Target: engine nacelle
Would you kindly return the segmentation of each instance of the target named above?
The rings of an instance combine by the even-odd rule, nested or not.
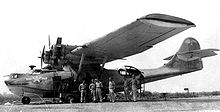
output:
[[[44,60],[42,61],[46,64],[57,65],[63,64],[63,63],[65,60],[65,47],[66,46],[62,45],[57,46],[59,45],[54,45],[49,51],[45,51]]]

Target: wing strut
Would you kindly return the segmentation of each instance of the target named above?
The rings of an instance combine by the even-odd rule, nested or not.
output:
[[[83,53],[81,57],[81,58],[78,70],[77,74],[79,74],[81,72],[82,66],[84,60],[85,54]]]

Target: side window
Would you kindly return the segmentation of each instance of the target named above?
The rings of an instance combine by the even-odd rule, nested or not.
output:
[[[125,68],[119,69],[118,72],[120,75],[125,76],[129,76],[136,75],[134,76],[141,74],[141,72],[137,69],[133,67],[129,66],[125,66]]]
[[[120,75],[124,76],[128,75],[127,74],[126,70],[122,69],[119,69],[118,71]]]
[[[18,75],[16,74],[12,74],[12,79],[17,79],[18,77]]]

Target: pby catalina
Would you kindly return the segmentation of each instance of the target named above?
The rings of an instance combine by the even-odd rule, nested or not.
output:
[[[116,92],[123,91],[123,83],[125,79],[130,79],[133,74],[135,77],[142,84],[163,79],[172,77],[196,71],[203,69],[202,58],[218,55],[213,51],[218,51],[218,49],[205,49],[201,50],[199,43],[195,38],[186,38],[183,42],[179,50],[173,55],[164,59],[170,61],[157,69],[140,69],[130,66],[125,66],[124,68],[116,70],[105,69],[104,67],[105,63],[120,59],[140,53],[149,49],[158,43],[163,41],[185,30],[195,26],[195,24],[187,20],[172,16],[161,14],[151,14],[140,18],[133,22],[125,26],[102,37],[80,46],[74,45],[66,45],[62,44],[62,37],[57,38],[57,43],[51,46],[49,40],[49,50],[45,52],[45,47],[43,47],[43,51],[40,58],[42,63],[48,64],[47,66],[41,69],[36,69],[29,73],[22,74],[18,73],[13,73],[9,75],[10,79],[5,81],[6,84],[11,92],[22,97],[22,103],[29,104],[31,100],[30,97],[34,95],[38,95],[45,98],[53,97],[58,97],[58,86],[61,84],[66,84],[66,90],[62,100],[65,102],[71,102],[79,100],[79,95],[78,86],[84,78],[89,85],[92,79],[97,78],[101,80],[104,86],[103,90],[106,95],[108,88],[108,81],[109,77],[112,77],[116,84]]]

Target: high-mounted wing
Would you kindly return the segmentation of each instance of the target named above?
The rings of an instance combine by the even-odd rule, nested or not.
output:
[[[84,59],[84,64],[96,63],[102,63],[105,58],[105,62],[109,62],[118,59],[122,59],[125,57],[133,55],[144,51],[152,47],[156,44],[166,39],[187,29],[191,27],[196,27],[194,26],[196,25],[189,21],[180,18],[162,14],[151,14],[140,18],[133,22],[115,31],[110,33],[103,37],[97,39],[84,45],[84,47],[81,47],[72,51],[71,50],[71,54],[80,56],[83,54],[85,58]],[[78,63],[80,62],[78,61],[74,61]]]

